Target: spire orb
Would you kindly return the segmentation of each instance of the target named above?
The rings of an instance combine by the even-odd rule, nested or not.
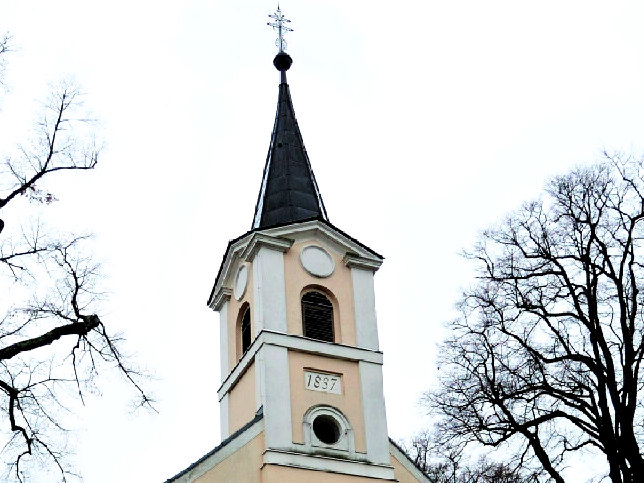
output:
[[[292,59],[288,54],[284,52],[279,52],[275,57],[273,61],[275,68],[281,72],[285,72],[291,67],[292,63]]]

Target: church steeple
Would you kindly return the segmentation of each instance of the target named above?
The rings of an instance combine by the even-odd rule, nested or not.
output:
[[[284,32],[290,31],[278,7],[271,24],[278,32],[278,53],[273,63],[281,75],[277,113],[252,230],[229,242],[207,304],[220,314],[220,357],[221,385],[218,390],[222,443],[166,483],[188,483],[224,481],[240,481],[252,483],[350,482],[354,483],[431,482],[388,438],[382,365],[375,306],[374,275],[383,261],[382,256],[332,225],[327,218],[293,110],[286,74],[293,60],[285,52]]]
[[[309,160],[295,115],[286,74],[292,63],[292,59],[284,50],[286,45],[282,33],[289,28],[282,24],[286,21],[278,10],[275,23],[268,23],[279,31],[278,46],[280,50],[272,63],[280,72],[280,79],[277,112],[257,203],[252,228],[256,229],[313,219],[329,221]]]

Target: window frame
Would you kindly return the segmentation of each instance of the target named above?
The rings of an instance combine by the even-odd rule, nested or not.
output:
[[[248,302],[244,302],[238,312],[236,324],[236,350],[237,360],[241,359],[251,346],[253,341],[252,326],[252,315],[250,305]],[[246,347],[244,343],[244,335],[246,334],[248,338]],[[247,324],[244,322],[247,316]]]
[[[325,342],[335,343],[338,340],[336,326],[336,305],[334,302],[334,297],[327,291],[321,289],[321,288],[315,286],[313,287],[309,287],[302,291],[300,298],[301,319],[302,329],[302,335],[310,339]],[[305,306],[306,304],[313,305],[314,301],[310,302],[304,299],[312,294],[318,294],[322,296],[328,305],[327,309],[329,310],[330,318],[324,321],[329,325],[325,330],[328,332],[330,328],[330,340],[312,336],[307,334],[307,320]]]

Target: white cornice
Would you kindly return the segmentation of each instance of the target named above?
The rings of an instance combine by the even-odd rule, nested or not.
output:
[[[230,391],[252,363],[257,353],[263,345],[274,345],[301,352],[323,355],[328,357],[353,361],[364,361],[382,365],[383,361],[383,356],[382,352],[351,346],[315,340],[295,335],[275,332],[264,330],[255,339],[248,350],[223,382],[218,391],[219,401]]]
[[[293,236],[299,234],[304,234],[307,232],[317,232],[332,240],[343,247],[347,252],[356,254],[361,257],[372,260],[382,262],[382,258],[342,232],[335,228],[325,223],[318,220],[310,220],[310,221],[289,225],[267,229],[262,232],[273,236]]]
[[[213,302],[211,306],[215,311],[219,311],[225,302],[230,300],[232,294],[232,290],[228,288],[222,287],[218,291],[213,298]]]
[[[208,302],[208,306],[214,310],[215,310],[215,300],[216,296],[222,288],[223,281],[227,279],[233,263],[236,257],[238,252],[244,248],[247,241],[251,234],[249,234],[229,245],[224,256],[220,270],[213,289],[211,297]]]
[[[252,262],[257,252],[261,247],[265,247],[282,252],[288,251],[292,245],[294,241],[289,239],[272,236],[257,232],[252,235],[241,255],[247,262]]]
[[[293,241],[263,234],[255,231],[255,233],[250,233],[237,240],[228,247],[223,260],[219,275],[215,283],[211,298],[209,299],[208,304],[213,310],[217,310],[216,305],[217,294],[222,290],[224,281],[227,280],[234,261],[238,255],[248,261],[252,261],[253,257],[260,246],[268,246],[278,250],[285,251],[292,245]]]
[[[331,473],[343,474],[384,480],[395,481],[394,468],[389,465],[382,465],[347,459],[334,458],[320,455],[312,455],[288,451],[267,449],[264,453],[263,460],[265,464],[269,464],[323,471]]]
[[[376,271],[382,263],[382,257],[334,227],[318,220],[302,222],[250,232],[228,246],[208,305],[214,310],[215,296],[228,278],[235,259],[239,255],[247,261],[252,261],[257,249],[262,245],[271,247],[278,250],[287,251],[293,243],[292,239],[309,235],[320,234],[335,243],[351,257],[351,263],[356,267]]]
[[[348,268],[357,268],[369,270],[374,271],[378,270],[382,264],[382,260],[378,260],[371,258],[362,257],[351,253],[347,253],[343,259],[343,261]]]

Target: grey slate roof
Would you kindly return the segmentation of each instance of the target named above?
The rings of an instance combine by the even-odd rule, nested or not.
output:
[[[263,228],[316,218],[328,221],[326,211],[313,174],[296,118],[284,69],[281,73],[276,117],[258,199],[252,229]]]

